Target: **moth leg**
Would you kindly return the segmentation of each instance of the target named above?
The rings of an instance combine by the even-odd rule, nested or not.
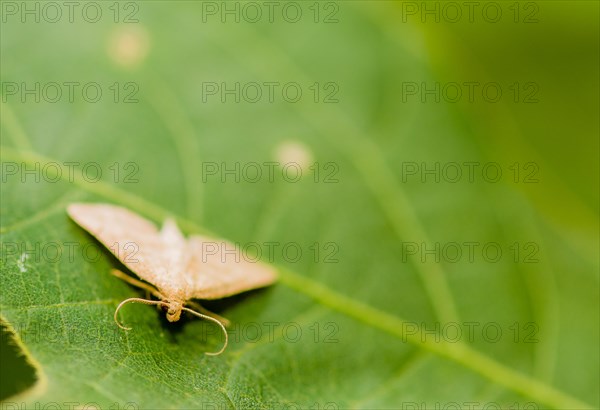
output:
[[[190,300],[189,300],[185,302],[185,304],[191,307],[195,310],[200,312],[205,315],[213,318],[221,322],[225,327],[229,327],[231,323],[229,320],[213,312],[211,312],[206,309],[199,304]]]
[[[116,269],[112,269],[111,274],[132,285],[139,288],[143,289],[156,297],[161,300],[167,299],[155,288],[148,284],[134,278],[126,274],[121,271]]]

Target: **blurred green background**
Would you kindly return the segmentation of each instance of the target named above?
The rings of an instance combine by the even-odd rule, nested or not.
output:
[[[462,2],[399,2],[392,1],[210,2],[192,1],[76,2],[71,16],[63,3],[2,1],[0,76],[2,81],[1,320],[17,339],[2,334],[0,393],[5,405],[73,402],[139,408],[444,408],[453,403],[497,404],[503,408],[595,408],[599,406],[598,148],[598,3],[590,1],[478,2],[474,9]],[[278,323],[276,337],[234,337],[226,354],[212,359],[202,355],[221,341],[208,324],[192,320],[168,327],[151,307],[130,307],[125,317],[136,329],[128,334],[117,332],[111,316],[118,301],[141,293],[107,274],[119,262],[104,251],[97,260],[66,256],[66,243],[93,244],[93,240],[66,218],[65,205],[75,201],[111,202],[123,205],[159,223],[172,213],[187,234],[204,230],[239,243],[298,243],[304,254],[297,262],[277,251],[269,261],[282,269],[281,284],[209,306],[236,323]],[[442,331],[446,323],[490,325],[503,331],[497,342],[479,331],[452,344]],[[221,176],[225,168],[278,161],[275,179]],[[474,258],[426,254],[425,250],[457,243],[478,243]],[[280,176],[281,165],[291,161],[302,165],[302,178],[293,183]],[[23,260],[22,250],[57,243],[63,257],[53,260],[39,249]],[[278,330],[293,322],[304,336],[293,343]],[[485,258],[480,249],[491,242],[504,252],[496,262]],[[103,171],[99,183],[80,170],[87,163]],[[479,172],[488,163],[503,174],[492,182]],[[441,171],[451,164],[466,172],[457,180]],[[407,336],[411,323],[434,332]],[[478,164],[472,181],[467,177],[465,163]],[[68,162],[78,162],[73,179],[65,171]],[[263,97],[252,101],[258,83]],[[281,93],[284,84],[295,84],[289,93]],[[471,99],[466,84],[477,84]],[[276,84],[272,100],[266,84]],[[67,83],[76,83],[72,99]],[[216,163],[217,176],[206,172]],[[240,94],[228,94],[239,83]]]

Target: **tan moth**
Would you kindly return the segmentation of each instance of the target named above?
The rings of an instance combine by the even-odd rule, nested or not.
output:
[[[166,219],[160,232],[152,222],[122,207],[106,204],[73,203],[68,206],[67,212],[74,221],[96,238],[114,254],[120,261],[145,282],[136,279],[118,270],[111,271],[115,276],[154,295],[158,300],[135,298],[129,298],[121,302],[115,310],[114,319],[118,326],[126,330],[132,330],[119,324],[117,316],[120,309],[127,303],[141,303],[166,307],[167,311],[166,317],[171,322],[179,321],[182,310],[215,323],[222,329],[225,339],[223,346],[218,352],[205,354],[212,355],[221,354],[227,346],[228,338],[226,328],[227,320],[207,311],[190,299],[218,299],[272,284],[276,279],[275,271],[263,263],[246,261],[240,255],[240,250],[232,244],[223,240],[216,240],[205,236],[193,235],[186,239],[178,228],[174,220]],[[205,252],[209,245],[218,243],[227,250],[226,259],[221,252]]]

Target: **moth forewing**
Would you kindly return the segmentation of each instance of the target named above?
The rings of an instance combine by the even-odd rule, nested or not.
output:
[[[192,283],[189,289],[188,299],[194,298],[201,299],[219,299],[272,284],[278,279],[275,270],[269,266],[258,261],[252,262],[245,259],[241,254],[241,250],[233,244],[227,241],[214,239],[206,236],[192,235],[189,239],[189,245],[191,258],[187,276]],[[236,253],[229,252],[224,256],[224,252],[206,252],[207,244],[216,244],[218,249],[225,250],[236,249]]]

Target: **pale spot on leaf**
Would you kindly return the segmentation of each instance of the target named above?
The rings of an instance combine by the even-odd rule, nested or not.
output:
[[[25,266],[25,261],[27,260],[28,256],[26,253],[23,253],[17,261],[17,266],[19,269],[21,273],[23,273],[27,272],[27,268]]]
[[[141,64],[147,56],[150,48],[150,40],[147,31],[138,25],[134,27],[120,28],[113,33],[109,41],[108,50],[109,57],[117,64],[126,68],[133,68]]]
[[[309,167],[313,159],[313,155],[309,147],[298,141],[289,140],[283,142],[276,147],[275,154],[276,160],[283,166],[290,163],[295,163],[299,165],[304,172]]]

